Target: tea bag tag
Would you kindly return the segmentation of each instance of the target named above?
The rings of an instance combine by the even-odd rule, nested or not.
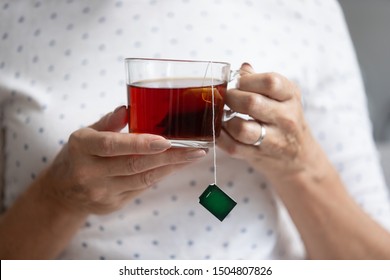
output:
[[[199,203],[203,206],[217,218],[222,222],[225,218],[231,211],[235,207],[237,203],[224,192],[215,184],[210,184],[206,189],[199,197]]]

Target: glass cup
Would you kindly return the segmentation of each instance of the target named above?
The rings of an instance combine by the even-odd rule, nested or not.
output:
[[[222,125],[222,121],[226,121],[234,117],[235,113],[225,108],[225,97],[228,83],[236,73],[230,70],[230,64],[225,62],[197,61],[187,60],[150,59],[144,58],[125,58],[129,120],[129,133],[146,133],[160,135],[171,141],[172,147],[187,147],[206,148],[211,146],[213,139],[219,136]]]

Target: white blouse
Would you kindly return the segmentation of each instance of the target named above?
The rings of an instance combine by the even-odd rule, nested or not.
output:
[[[5,209],[10,207],[15,199],[53,159],[73,131],[93,123],[106,113],[127,102],[124,68],[124,57],[144,57],[228,61],[237,69],[243,61],[251,63],[258,72],[279,72],[297,83],[302,90],[305,113],[314,134],[340,173],[352,197],[377,221],[390,228],[389,199],[371,134],[371,126],[366,107],[366,100],[357,62],[340,7],[336,1],[280,0],[202,0],[54,1],[46,0],[22,1],[0,0],[0,90],[1,126],[6,132],[1,144],[3,148]],[[239,203],[222,223],[198,204],[198,197],[213,180],[213,152],[205,159],[165,179],[132,201],[120,211],[104,216],[91,215],[59,258],[68,259],[305,259],[305,251],[300,237],[285,208],[275,195],[270,184],[243,161],[232,159],[221,150],[217,150],[218,186]]]

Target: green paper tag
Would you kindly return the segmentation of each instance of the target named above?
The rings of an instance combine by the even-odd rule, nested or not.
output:
[[[215,184],[210,184],[206,189],[199,197],[199,203],[205,207],[209,211],[217,218],[221,221],[227,216],[236,205],[237,203],[232,199],[225,193]]]

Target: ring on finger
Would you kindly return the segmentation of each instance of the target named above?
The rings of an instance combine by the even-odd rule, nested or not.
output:
[[[253,145],[255,146],[259,146],[262,142],[264,139],[266,135],[266,130],[265,126],[261,123],[259,123],[261,127],[261,133],[258,139]]]

